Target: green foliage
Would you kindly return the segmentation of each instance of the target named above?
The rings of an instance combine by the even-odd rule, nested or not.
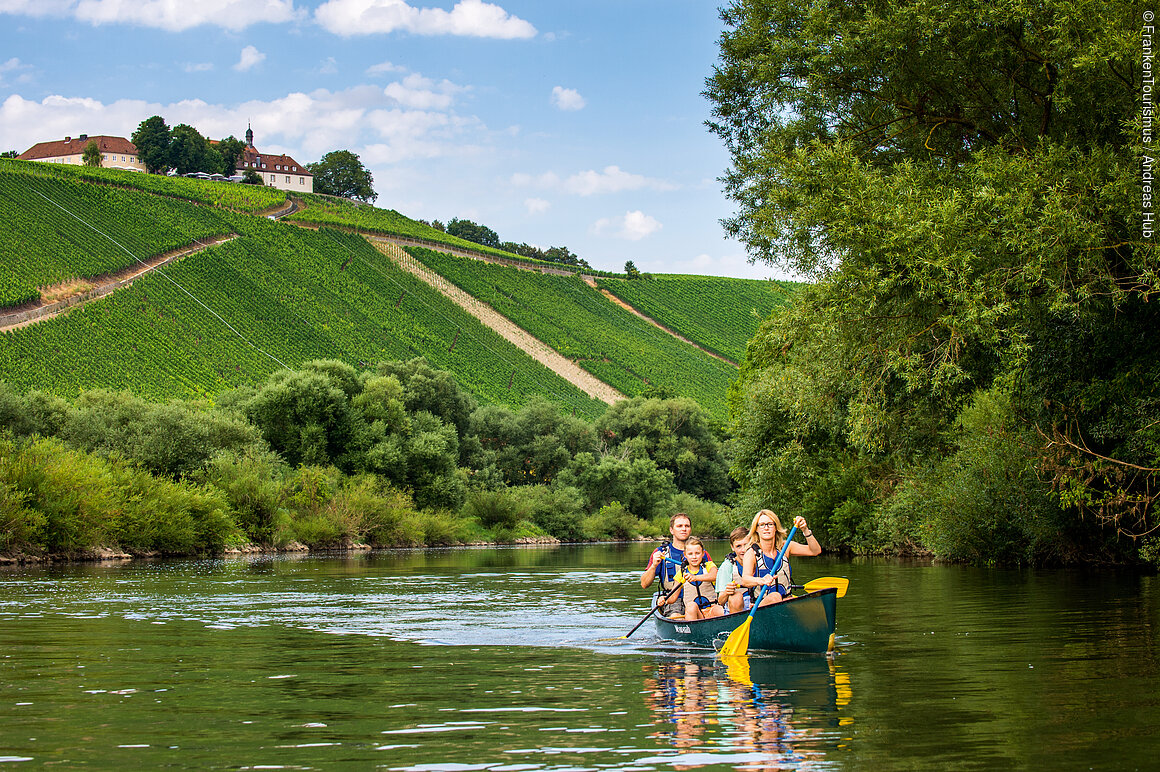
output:
[[[221,168],[217,171],[226,176],[233,176],[236,172],[245,150],[247,146],[245,142],[231,135],[218,143],[216,148],[221,160]]]
[[[242,452],[227,450],[216,454],[205,468],[195,479],[222,492],[237,523],[249,541],[262,545],[280,546],[289,541],[290,513],[284,500],[283,485],[284,474],[277,458],[268,453],[248,449]]]
[[[493,308],[577,364],[629,396],[636,396],[652,385],[663,385],[684,396],[691,397],[722,420],[725,413],[724,394],[737,371],[731,366],[689,346],[608,300],[579,278],[544,274],[476,261],[419,248],[408,248],[409,252],[433,270]]]
[[[117,456],[133,460],[151,472],[176,478],[203,469],[218,452],[257,452],[263,447],[259,431],[237,414],[209,410],[207,405],[184,402],[162,404],[150,403],[129,394],[98,390],[82,393],[67,412],[58,433],[71,447],[107,457]]]
[[[585,513],[585,501],[582,493],[574,487],[556,485],[552,486],[538,485],[519,487],[519,494],[528,510],[527,517],[540,529],[563,542],[577,542],[585,539],[585,532],[583,520]]]
[[[645,281],[630,281],[614,278],[601,278],[596,281],[599,288],[608,291],[642,313],[710,351],[736,362],[744,358],[747,343],[755,334],[761,322],[786,303],[799,285],[792,282],[785,282],[674,274],[670,275],[656,275]]]
[[[702,498],[721,501],[731,489],[728,466],[710,416],[692,399],[684,398],[667,400],[638,397],[630,400],[623,400],[610,407],[596,422],[595,429],[609,452],[622,454],[631,459],[648,458],[653,460],[658,468],[670,472],[678,489]]]
[[[620,456],[604,455],[598,457],[588,452],[580,452],[574,457],[572,463],[558,475],[558,484],[565,487],[574,487],[583,494],[589,511],[620,501],[633,513],[647,520],[659,513],[663,504],[677,492],[671,471],[661,469],[649,458],[628,459]]]
[[[306,165],[314,176],[313,188],[316,193],[373,202],[378,197],[373,188],[373,175],[361,162],[358,155],[348,150],[327,152],[319,162]]]
[[[469,434],[476,438],[476,451],[466,460],[475,469],[495,468],[508,485],[551,483],[579,452],[596,450],[595,436],[591,426],[578,419],[561,414],[558,406],[542,400],[532,403],[515,412],[501,406],[482,406],[471,415]]]
[[[143,121],[131,136],[131,141],[137,149],[138,155],[149,174],[156,174],[160,172],[165,172],[169,164],[169,148],[171,140],[171,136],[169,128],[162,117],[155,115]]]
[[[651,531],[649,525],[636,517],[620,502],[614,500],[602,506],[598,512],[583,519],[581,527],[588,540],[598,541],[603,540],[615,540],[622,541],[631,540]]]
[[[522,494],[506,488],[488,491],[479,490],[468,493],[462,512],[466,516],[478,519],[483,526],[490,529],[501,528],[512,529],[522,520],[529,516],[530,510]]]
[[[101,154],[95,140],[90,140],[86,146],[82,154],[82,163],[88,167],[101,167]]]
[[[624,264],[624,272],[626,275],[628,281],[638,281],[641,277],[640,271],[636,267],[633,261],[629,260]]]
[[[446,234],[488,247],[498,249],[501,241],[495,231],[486,226],[475,223],[473,221],[454,218],[446,224]]]
[[[1001,509],[1022,500],[997,479],[1024,479],[1021,464],[1030,463],[1051,477],[1055,500],[1094,513],[1108,525],[1147,532],[1160,460],[1150,428],[1159,415],[1149,387],[1155,355],[1121,342],[1156,322],[1151,308],[1160,284],[1153,244],[1141,238],[1137,93],[1128,77],[1138,53],[1131,16],[1106,7],[1079,14],[1068,0],[1031,4],[911,3],[841,7],[788,0],[738,0],[725,9],[720,63],[708,85],[718,132],[732,157],[726,184],[740,211],[725,226],[756,256],[818,280],[754,338],[733,400],[743,500],[829,501],[831,535],[854,547],[871,539],[913,539],[941,554],[979,561],[1067,561],[1073,554],[1043,532],[1069,528],[1050,503],[1028,509],[1026,520],[1006,518]],[[975,398],[993,387],[1006,388],[1028,426],[957,446],[950,428]],[[1092,365],[1072,368],[1060,364],[1086,357]],[[858,469],[860,485],[837,471]],[[1103,539],[1087,558],[1107,555]]]

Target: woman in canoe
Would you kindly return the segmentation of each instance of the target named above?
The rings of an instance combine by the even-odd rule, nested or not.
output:
[[[764,508],[754,517],[749,531],[752,548],[745,553],[742,564],[741,584],[749,589],[755,599],[758,588],[764,585],[769,587],[762,602],[763,606],[779,602],[790,595],[792,581],[789,557],[817,556],[823,550],[809,528],[804,517],[796,517],[794,522],[807,543],[791,542],[779,570],[774,574],[772,568],[785,542],[787,532],[774,512]]]

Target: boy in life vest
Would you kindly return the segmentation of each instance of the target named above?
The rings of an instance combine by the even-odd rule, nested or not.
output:
[[[675,591],[682,579],[681,566],[683,562],[686,542],[691,533],[691,519],[687,514],[680,512],[670,517],[670,529],[671,541],[651,553],[649,562],[640,579],[641,587],[647,589],[659,578],[660,584],[658,606],[664,616],[683,616],[685,611],[682,594]],[[704,560],[712,560],[706,551]]]
[[[696,620],[724,615],[723,607],[717,603],[717,594],[713,584],[717,574],[717,567],[711,560],[707,560],[701,540],[696,537],[689,537],[686,541],[684,570],[686,574],[683,595],[685,611],[684,616],[685,620]]]
[[[736,613],[748,610],[751,606],[751,598],[749,593],[740,583],[743,558],[750,545],[748,529],[740,525],[730,533],[730,544],[732,549],[718,569],[715,587],[718,597],[718,603],[729,613]]]

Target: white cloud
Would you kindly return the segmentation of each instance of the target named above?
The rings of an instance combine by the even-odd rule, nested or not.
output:
[[[77,98],[54,95],[37,102],[14,94],[0,102],[0,122],[8,145],[22,151],[36,143],[82,132],[129,137],[143,119],[155,114],[164,116],[168,124],[188,123],[208,137],[242,136],[249,121],[253,125],[256,145],[266,153],[287,153],[306,164],[337,148],[348,148],[363,156],[364,163],[385,164],[444,157],[457,157],[478,152],[481,144],[491,140],[485,126],[476,117],[457,115],[453,110],[415,109],[400,106],[375,85],[362,85],[339,91],[320,89],[307,93],[295,92],[270,100],[254,100],[231,105],[211,104],[199,99],[160,103],[126,99],[108,103],[89,98]]]
[[[540,198],[531,197],[524,200],[524,204],[529,214],[540,214],[549,210],[551,206],[550,202]]]
[[[660,191],[676,190],[676,186],[663,180],[623,171],[618,165],[609,165],[601,171],[589,170],[576,173],[563,180],[553,172],[548,172],[535,176],[524,173],[513,174],[510,179],[513,186],[558,190],[580,196],[587,196],[645,189]]]
[[[266,54],[261,52],[253,45],[248,45],[242,49],[239,61],[233,67],[234,70],[241,72],[247,71],[261,62],[266,59]]]
[[[638,241],[660,230],[663,226],[659,221],[639,210],[625,212],[623,216],[599,219],[593,225],[591,230],[595,235],[608,236],[633,241]]]
[[[468,90],[445,79],[437,84],[433,81],[417,73],[411,73],[402,80],[387,85],[384,89],[384,94],[401,106],[424,110],[444,110],[450,107],[456,94]]]
[[[183,68],[184,72],[188,73],[205,72],[213,70],[214,66],[212,63],[204,62],[202,63],[184,63]]]
[[[459,0],[450,11],[439,8],[415,8],[403,0],[329,0],[315,10],[315,20],[328,31],[341,36],[380,34],[401,31],[421,35],[451,35],[505,39],[531,38],[537,34],[535,27],[527,21],[511,15],[500,6],[478,0]]]
[[[377,75],[387,73],[404,72],[408,69],[403,66],[394,64],[389,61],[385,61],[368,67],[364,72],[368,75]]]
[[[555,86],[552,91],[551,98],[551,103],[561,111],[577,111],[583,109],[586,105],[586,100],[581,96],[577,90],[565,88],[561,86]]]
[[[336,61],[335,57],[327,57],[320,65],[319,70],[320,74],[324,74],[329,75],[338,73],[337,61]]]
[[[22,63],[19,58],[14,57],[0,63],[0,85],[12,79],[18,83],[25,83],[31,80],[31,74],[32,66]]]
[[[199,0],[195,4],[184,0],[0,0],[0,13],[35,16],[71,17],[94,25],[111,24],[130,24],[176,32],[203,25],[213,25],[236,31],[257,23],[281,23],[291,21],[301,15],[294,9],[293,0]]]

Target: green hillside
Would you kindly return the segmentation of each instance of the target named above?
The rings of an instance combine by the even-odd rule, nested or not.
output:
[[[0,372],[16,388],[41,388],[68,396],[93,387],[125,389],[157,398],[212,395],[232,387],[259,382],[274,370],[318,357],[339,358],[357,365],[424,355],[434,366],[455,372],[462,385],[485,401],[518,405],[539,394],[592,418],[604,407],[518,350],[431,288],[398,268],[360,237],[326,229],[317,232],[221,209],[201,208],[212,231],[239,233],[236,240],[195,254],[140,278],[130,287],[52,319],[0,334]],[[109,192],[101,186],[73,186],[70,204],[87,213]],[[12,250],[28,240],[21,225],[0,219],[0,243],[5,244],[5,266]],[[36,187],[28,186],[10,202],[18,211],[32,205]],[[146,230],[150,209],[121,211],[121,216]]]
[[[28,174],[25,168],[12,169],[8,165],[0,166],[0,254],[4,255],[4,268],[0,276],[0,309],[39,298],[38,288],[70,279],[93,277],[136,264],[139,259],[162,253],[207,237],[229,233],[229,226],[214,215],[213,210],[182,201],[109,186],[92,185],[69,178]]]
[[[233,183],[164,176],[131,171],[8,159],[0,159],[0,175],[19,174],[58,179],[69,179],[143,191],[163,196],[223,207],[238,211],[255,213],[274,208],[286,203],[286,191],[262,185],[240,185]]]
[[[641,394],[651,387],[661,387],[678,395],[691,397],[721,419],[726,415],[726,391],[737,373],[736,368],[689,346],[608,300],[577,276],[565,277],[486,263],[419,248],[407,248],[409,252],[439,274],[493,308],[588,371],[631,397]]]
[[[601,277],[596,284],[661,324],[704,347],[735,362],[739,362],[744,358],[746,345],[756,332],[760,323],[775,309],[786,302],[795,288],[795,283],[692,275],[660,274],[640,281]]]

